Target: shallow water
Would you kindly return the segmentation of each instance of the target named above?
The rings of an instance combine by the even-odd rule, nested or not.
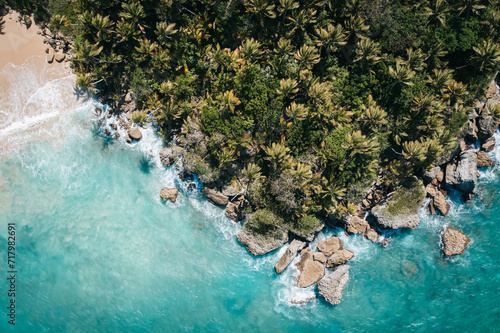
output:
[[[5,276],[0,284],[0,306],[6,314],[7,299],[7,223],[15,221],[17,232],[16,328],[7,324],[7,315],[0,316],[0,331],[37,332],[162,332],[166,331],[247,332],[291,332],[304,331],[327,332],[373,332],[500,331],[500,252],[498,224],[500,220],[500,169],[481,170],[480,192],[472,202],[463,205],[454,200],[448,217],[430,216],[423,210],[421,227],[412,231],[386,233],[391,242],[385,250],[359,236],[347,237],[339,230],[329,229],[319,235],[313,245],[331,235],[340,235],[346,248],[355,252],[356,256],[351,262],[350,279],[345,287],[341,304],[333,307],[319,298],[301,304],[291,303],[316,296],[315,287],[302,289],[292,286],[297,271],[292,265],[280,276],[275,275],[273,267],[285,248],[256,259],[238,244],[235,235],[242,226],[227,220],[222,209],[210,205],[197,191],[189,192],[176,175],[175,166],[167,170],[158,162],[157,155],[162,145],[152,129],[143,130],[144,140],[130,146],[121,141],[108,141],[101,133],[101,122],[114,122],[114,118],[97,120],[92,115],[93,101],[82,101],[75,107],[65,109],[64,117],[58,118],[56,128],[66,129],[58,140],[32,141],[21,129],[15,134],[25,139],[25,145],[0,159],[0,276]],[[472,240],[464,254],[445,260],[440,251],[440,233],[444,224],[462,229]],[[181,188],[177,203],[162,203],[159,198],[160,188],[174,185]],[[490,154],[500,161],[500,148]]]

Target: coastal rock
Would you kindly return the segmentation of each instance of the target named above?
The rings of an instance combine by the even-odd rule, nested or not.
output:
[[[323,252],[326,257],[329,257],[334,253],[338,251],[343,249],[343,244],[339,237],[332,237],[319,243],[317,247],[319,251]]]
[[[446,227],[446,228],[442,234],[443,250],[446,257],[458,254],[462,254],[465,250],[470,241],[470,238],[464,234],[461,230],[454,228],[450,227]]]
[[[447,185],[452,186],[456,184],[455,174],[456,166],[454,163],[450,163],[446,165],[446,172],[445,181]]]
[[[344,265],[339,267],[333,272],[323,278],[318,284],[318,291],[321,296],[325,298],[325,300],[334,305],[339,304],[342,298],[342,291],[344,286],[347,282],[349,278],[349,265]]]
[[[297,237],[304,240],[308,242],[312,242],[314,239],[317,233],[321,231],[325,226],[325,224],[318,220],[319,224],[315,227],[313,229],[307,230],[302,230],[297,228],[291,227],[289,227],[289,231]]]
[[[167,147],[162,149],[159,155],[160,155],[160,160],[162,164],[166,167],[169,167],[176,162],[179,157],[181,153],[180,149],[175,148],[171,147]]]
[[[429,183],[434,179],[437,177],[441,170],[442,169],[438,166],[435,166],[429,170],[425,171],[423,175],[423,179],[425,183]]]
[[[120,133],[116,132],[115,135],[115,139],[119,139],[121,137]]]
[[[447,202],[445,197],[442,192],[438,191],[434,197],[433,199],[433,203],[432,203],[434,207],[442,216],[446,216],[449,212],[450,206]]]
[[[204,193],[207,198],[208,201],[213,204],[217,206],[223,206],[227,205],[229,201],[228,197],[224,196],[221,192],[217,191],[216,189],[204,188],[202,192]]]
[[[370,227],[369,226],[367,221],[356,216],[352,216],[347,222],[346,225],[346,232],[349,234],[357,234],[365,232],[365,230]]]
[[[326,267],[330,268],[347,263],[350,260],[354,257],[354,253],[352,251],[345,249],[344,249],[334,253],[328,260],[326,264]]]
[[[484,140],[492,136],[495,132],[498,126],[497,122],[495,121],[493,117],[489,116],[488,117],[480,118],[477,119],[478,134],[478,138],[482,140]]]
[[[233,202],[229,202],[226,207],[225,214],[229,219],[234,221],[237,222],[241,220],[242,220],[243,216],[242,211],[244,201],[243,196],[241,199]]]
[[[175,203],[178,195],[178,189],[176,188],[170,188],[166,187],[162,189],[160,194],[160,198],[165,201],[168,200],[170,200]]]
[[[495,146],[496,141],[494,137],[491,137],[487,139],[481,144],[481,150],[486,151],[484,152],[489,152],[493,150]]]
[[[190,182],[187,187],[187,189],[191,191],[196,190],[197,186],[195,182]]]
[[[365,238],[370,240],[375,243],[377,242],[380,236],[380,234],[375,230],[369,227],[365,232],[364,237],[365,235]]]
[[[115,130],[116,131],[118,127],[117,124],[113,124],[115,123],[111,124],[110,125],[111,129]]]
[[[429,201],[429,210],[431,215],[435,215],[436,213],[434,205],[434,199],[431,199],[430,203]]]
[[[128,143],[132,143],[133,141],[133,139],[127,134],[125,138],[125,141]]]
[[[222,188],[222,194],[227,197],[232,198],[239,195],[246,193],[247,185],[237,180],[234,180]]]
[[[474,142],[478,140],[478,136],[477,135],[478,129],[473,120],[469,120],[467,123],[467,131],[465,137],[466,140],[469,141]]]
[[[48,54],[47,57],[47,62],[50,64],[52,64],[54,60],[54,54]]]
[[[111,135],[111,133],[109,129],[107,127],[106,129],[104,129],[103,133],[105,133],[103,134],[107,136]]]
[[[477,154],[477,168],[479,168],[491,166],[495,163],[494,162],[484,151],[478,151]]]
[[[318,282],[325,274],[325,269],[324,264],[319,261],[314,260],[314,253],[308,247],[301,252],[301,260],[297,263],[297,267],[300,272],[299,276],[297,280],[297,286],[303,288],[310,286]]]
[[[277,274],[281,274],[288,266],[293,260],[296,256],[298,251],[301,251],[306,245],[306,243],[299,240],[295,239],[290,244],[283,255],[278,262],[274,267],[275,270]]]
[[[130,128],[129,128],[127,132],[129,137],[133,140],[137,140],[138,141],[142,139],[142,134],[138,128],[132,127]]]
[[[376,205],[371,211],[378,225],[384,229],[393,229],[406,228],[415,229],[420,223],[420,215],[419,210],[422,206],[426,196],[425,193],[425,189],[421,181],[413,179],[396,189],[396,190],[389,199]]]
[[[466,194],[475,193],[476,189],[477,177],[477,156],[475,152],[471,151],[466,151],[461,153],[455,172],[455,187],[460,191]]]
[[[55,54],[54,58],[56,62],[57,61],[59,63],[61,63],[66,57],[66,55],[64,54]]]
[[[313,257],[314,260],[322,263],[323,265],[326,261],[326,256],[321,252],[314,252]]]
[[[237,234],[237,238],[240,243],[246,246],[247,250],[254,255],[263,255],[275,250],[285,244],[288,240],[288,232],[277,228],[270,232],[268,232],[264,235],[255,233],[246,223],[242,230]]]
[[[489,99],[495,97],[498,93],[498,89],[496,84],[495,81],[492,81],[490,84],[486,93],[486,98]]]
[[[443,182],[444,178],[444,173],[442,169],[437,175],[436,178],[437,182],[439,183]]]

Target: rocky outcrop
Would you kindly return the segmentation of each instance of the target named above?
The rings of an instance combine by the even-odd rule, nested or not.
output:
[[[446,227],[446,228],[442,234],[443,251],[446,257],[458,254],[462,254],[465,250],[470,241],[470,238],[464,234],[461,230],[454,228],[450,227]]]
[[[213,204],[217,206],[223,206],[227,205],[229,201],[228,197],[224,196],[221,192],[217,191],[216,189],[204,188],[202,192],[204,193],[207,198],[208,201]]]
[[[160,194],[160,198],[165,201],[168,200],[170,200],[175,203],[178,195],[178,189],[176,188],[170,188],[166,187],[162,189]]]
[[[222,194],[230,199],[243,194],[246,193],[247,186],[246,183],[243,183],[237,180],[233,181],[232,181],[222,188]]]
[[[369,229],[369,225],[367,221],[356,216],[352,216],[347,220],[345,229],[347,234],[357,234],[365,232],[368,227]]]
[[[296,256],[298,252],[302,250],[306,245],[306,243],[299,240],[295,239],[290,244],[283,255],[278,262],[274,267],[275,270],[277,274],[281,274],[288,266],[293,260]]]
[[[134,140],[138,141],[142,139],[142,134],[138,128],[134,127],[130,127],[127,132],[127,138],[130,138],[130,140]]]
[[[469,141],[474,142],[478,140],[478,136],[477,135],[478,129],[473,118],[467,122],[467,131],[465,137],[466,140]]]
[[[475,193],[476,189],[477,179],[477,156],[475,152],[471,151],[466,151],[461,153],[459,158],[455,172],[454,178],[455,184],[455,188],[462,192],[466,194]]]
[[[494,161],[483,151],[478,151],[477,154],[477,168],[487,167],[490,166],[494,165]]]
[[[225,214],[229,219],[234,221],[237,222],[243,219],[243,215],[242,212],[244,201],[244,197],[239,198],[241,199],[231,202],[229,202],[226,207]]]
[[[425,171],[423,175],[423,179],[425,183],[429,183],[438,176],[438,175],[441,171],[441,169],[439,166],[435,166],[429,170]]]
[[[301,260],[297,263],[297,267],[300,272],[299,276],[297,280],[297,286],[304,288],[312,285],[318,282],[325,274],[325,268],[323,263],[319,260],[314,260],[314,252],[307,248],[301,251]]]
[[[493,117],[490,116],[486,117],[476,118],[478,130],[477,134],[479,139],[483,140],[487,139],[492,136],[495,132],[498,126],[498,124],[494,119]]]
[[[370,240],[375,243],[378,242],[380,235],[376,230],[370,227],[369,226],[365,232],[365,238]]]
[[[419,210],[422,206],[425,199],[425,188],[422,182],[415,178],[407,180],[395,190],[388,199],[372,208],[371,212],[377,223],[382,229],[393,229],[406,228],[415,229],[420,224],[420,217]]]
[[[329,258],[326,264],[326,267],[331,268],[336,266],[345,264],[346,263],[354,257],[354,253],[352,251],[345,249],[336,252]]]
[[[270,252],[284,245],[288,240],[288,231],[277,228],[264,234],[254,232],[246,223],[242,230],[237,234],[237,238],[239,242],[246,246],[247,250],[254,255],[262,255]]]
[[[54,60],[54,54],[48,54],[47,57],[47,62],[50,64],[52,64]]]
[[[65,54],[55,54],[54,59],[56,61],[59,63],[60,63],[65,60],[66,56]]]
[[[493,150],[495,146],[496,141],[494,137],[491,137],[487,139],[481,144],[481,150],[486,151],[484,152],[489,152]]]
[[[445,216],[449,213],[450,205],[446,202],[446,198],[445,196],[442,192],[437,190],[434,184],[428,184],[426,188],[426,191],[432,199],[430,203],[429,202],[431,213],[434,216],[433,209],[436,209],[441,215]]]
[[[319,243],[317,247],[319,251],[321,251],[327,257],[329,257],[334,253],[338,251],[343,249],[343,244],[339,237],[332,237]]]
[[[180,149],[175,148],[171,147],[166,147],[161,150],[160,155],[159,153],[161,163],[166,167],[169,167],[176,162],[182,152],[178,151],[182,149]]]
[[[325,298],[325,300],[334,305],[339,304],[342,298],[342,291],[344,286],[347,282],[349,278],[349,265],[344,265],[339,267],[333,272],[324,277],[318,284],[318,291],[321,296]]]

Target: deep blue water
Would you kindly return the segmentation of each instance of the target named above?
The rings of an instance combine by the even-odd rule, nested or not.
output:
[[[100,133],[99,126],[91,115],[92,103],[82,101],[78,108],[67,111],[64,121],[65,135],[58,140],[30,141],[28,137],[24,146],[0,157],[0,307],[0,332],[299,332],[462,332],[500,332],[500,251],[498,226],[500,222],[500,169],[481,170],[479,193],[472,202],[464,204],[454,200],[448,217],[430,216],[423,209],[421,226],[413,231],[387,233],[389,245],[384,249],[360,236],[346,237],[342,231],[329,229],[318,236],[313,245],[332,235],[340,235],[346,248],[357,254],[351,262],[350,279],[345,287],[341,304],[333,307],[320,298],[296,305],[292,301],[303,300],[317,294],[314,287],[302,289],[293,286],[297,271],[292,265],[279,277],[272,269],[285,248],[263,257],[255,258],[238,243],[235,236],[242,225],[227,220],[222,209],[210,205],[197,191],[190,193],[176,175],[175,168],[165,169],[156,158],[162,144],[151,129],[144,130],[145,140],[131,146],[119,140],[108,142]],[[15,329],[7,323],[7,226],[9,222],[16,222],[16,296],[17,314]],[[445,224],[461,229],[473,240],[463,255],[445,259],[440,250],[440,232]],[[162,187],[174,185],[181,188],[177,203],[162,203],[158,195]],[[489,155],[498,159],[500,155],[498,148]]]

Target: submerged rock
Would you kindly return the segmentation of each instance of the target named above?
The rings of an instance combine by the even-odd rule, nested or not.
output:
[[[166,187],[162,189],[160,194],[160,198],[165,201],[170,200],[175,203],[178,195],[178,189],[176,188],[170,188]]]
[[[470,241],[470,238],[464,234],[461,230],[454,228],[450,227],[446,227],[446,228],[442,234],[443,250],[446,257],[458,254],[462,254],[465,250]]]
[[[277,274],[281,274],[288,266],[293,260],[296,256],[298,252],[302,250],[306,245],[306,243],[299,240],[295,239],[290,244],[285,252],[278,262],[274,267],[275,270]]]
[[[320,261],[314,259],[314,253],[308,247],[301,252],[301,260],[297,264],[300,274],[297,280],[297,286],[302,288],[310,286],[316,283],[323,277],[325,273],[325,269],[324,264]]]
[[[336,252],[329,258],[326,264],[326,267],[331,268],[336,266],[345,264],[346,263],[354,257],[354,253],[352,251],[345,249]]]
[[[349,265],[344,265],[339,267],[332,273],[324,277],[318,284],[318,291],[321,296],[325,298],[325,300],[334,305],[339,304],[342,298],[342,291],[344,286],[347,282],[349,278]]]
[[[425,189],[421,181],[414,179],[404,185],[399,187],[392,195],[390,198],[372,208],[372,213],[380,227],[386,229],[393,229],[406,228],[415,229],[420,223],[420,218],[419,209],[423,204],[425,197]]]
[[[242,230],[237,234],[237,238],[239,242],[246,246],[247,250],[254,255],[262,255],[271,252],[284,245],[288,240],[288,232],[279,228],[275,228],[266,232],[265,234],[258,233],[253,230],[249,227],[247,222],[244,226]]]
[[[208,201],[213,204],[217,206],[223,206],[227,205],[229,201],[228,197],[224,196],[221,192],[217,191],[216,189],[204,188],[202,192],[204,193],[207,198]]]
[[[330,257],[333,253],[343,249],[343,244],[339,237],[332,237],[319,243],[317,247],[319,251],[323,252],[326,257]]]
[[[478,151],[477,154],[477,168],[487,167],[490,166],[494,165],[494,161],[483,151]]]

